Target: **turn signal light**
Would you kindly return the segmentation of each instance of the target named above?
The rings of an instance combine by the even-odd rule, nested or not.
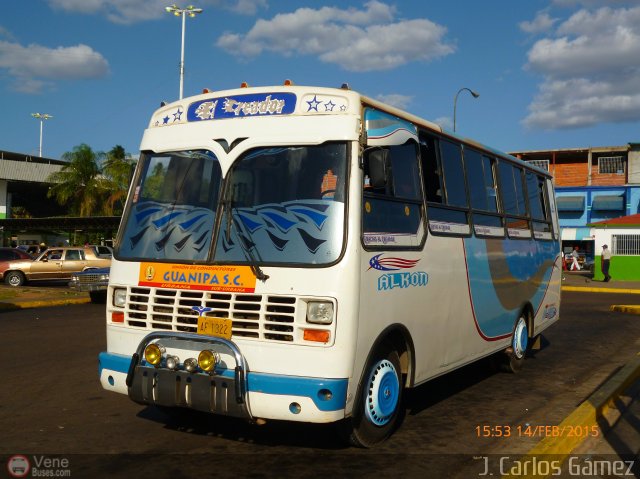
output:
[[[311,341],[315,342],[328,343],[330,338],[330,331],[325,330],[305,329],[303,335],[304,341]]]
[[[124,312],[112,312],[112,322],[115,323],[124,323]]]

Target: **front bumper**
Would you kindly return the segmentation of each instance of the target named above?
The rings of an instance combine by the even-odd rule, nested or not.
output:
[[[231,341],[188,333],[166,332],[155,332],[146,336],[140,343],[135,354],[131,357],[104,352],[99,355],[101,383],[105,389],[127,394],[136,403],[188,408],[215,414],[252,419],[258,418],[321,423],[333,422],[344,418],[348,383],[346,378],[319,378],[279,375],[250,371],[237,345]],[[185,348],[190,348],[193,356],[197,357],[197,349],[211,349],[224,354],[225,360],[211,374],[198,370],[189,373],[182,366],[174,371],[163,366],[155,368],[143,360],[145,346],[155,341],[175,345],[183,343]]]

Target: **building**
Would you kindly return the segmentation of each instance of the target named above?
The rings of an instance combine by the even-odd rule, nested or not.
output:
[[[602,245],[607,245],[612,254],[610,273],[614,280],[638,280],[640,273],[640,213],[598,222],[589,225],[597,248],[595,260],[594,279],[603,279],[600,267],[600,257]]]
[[[0,150],[0,246],[6,246],[13,244],[57,244],[67,242],[83,242],[86,234],[92,232],[102,232],[106,240],[110,240],[115,235],[120,217],[71,218],[66,216],[69,212],[53,199],[47,197],[49,186],[48,179],[49,175],[60,170],[66,163],[65,161],[5,151]]]
[[[50,183],[46,183],[49,175],[60,170],[66,162],[59,160],[4,151],[0,150],[0,219],[10,218],[16,216],[27,216],[39,217],[60,215],[60,206],[54,201],[46,197]],[[21,212],[16,215],[15,211]]]
[[[623,146],[581,148],[574,149],[546,150],[512,152],[511,154],[553,173],[556,192],[556,200],[561,230],[561,237],[564,252],[569,253],[576,245],[588,261],[596,260],[601,248],[592,225],[627,216],[640,214],[640,143],[630,143]],[[635,278],[640,280],[640,269]]]

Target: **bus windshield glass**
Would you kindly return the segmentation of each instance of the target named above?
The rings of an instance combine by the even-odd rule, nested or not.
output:
[[[160,153],[143,153],[140,160],[140,174],[131,197],[117,254],[122,259],[143,259],[203,261],[207,259],[210,249],[221,182],[221,167],[215,155],[207,150]]]
[[[344,227],[347,153],[346,143],[328,143],[316,146],[298,146],[252,149],[242,156],[231,169],[224,194],[224,211],[214,258],[216,262],[225,262],[255,264],[330,264],[338,259],[342,249]]]

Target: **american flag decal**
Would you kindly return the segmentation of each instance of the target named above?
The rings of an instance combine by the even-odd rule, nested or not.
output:
[[[415,267],[420,260],[411,260],[397,257],[393,257],[381,258],[382,253],[372,257],[369,262],[370,268],[368,269],[374,269],[382,271],[393,271],[403,269],[407,269]]]

